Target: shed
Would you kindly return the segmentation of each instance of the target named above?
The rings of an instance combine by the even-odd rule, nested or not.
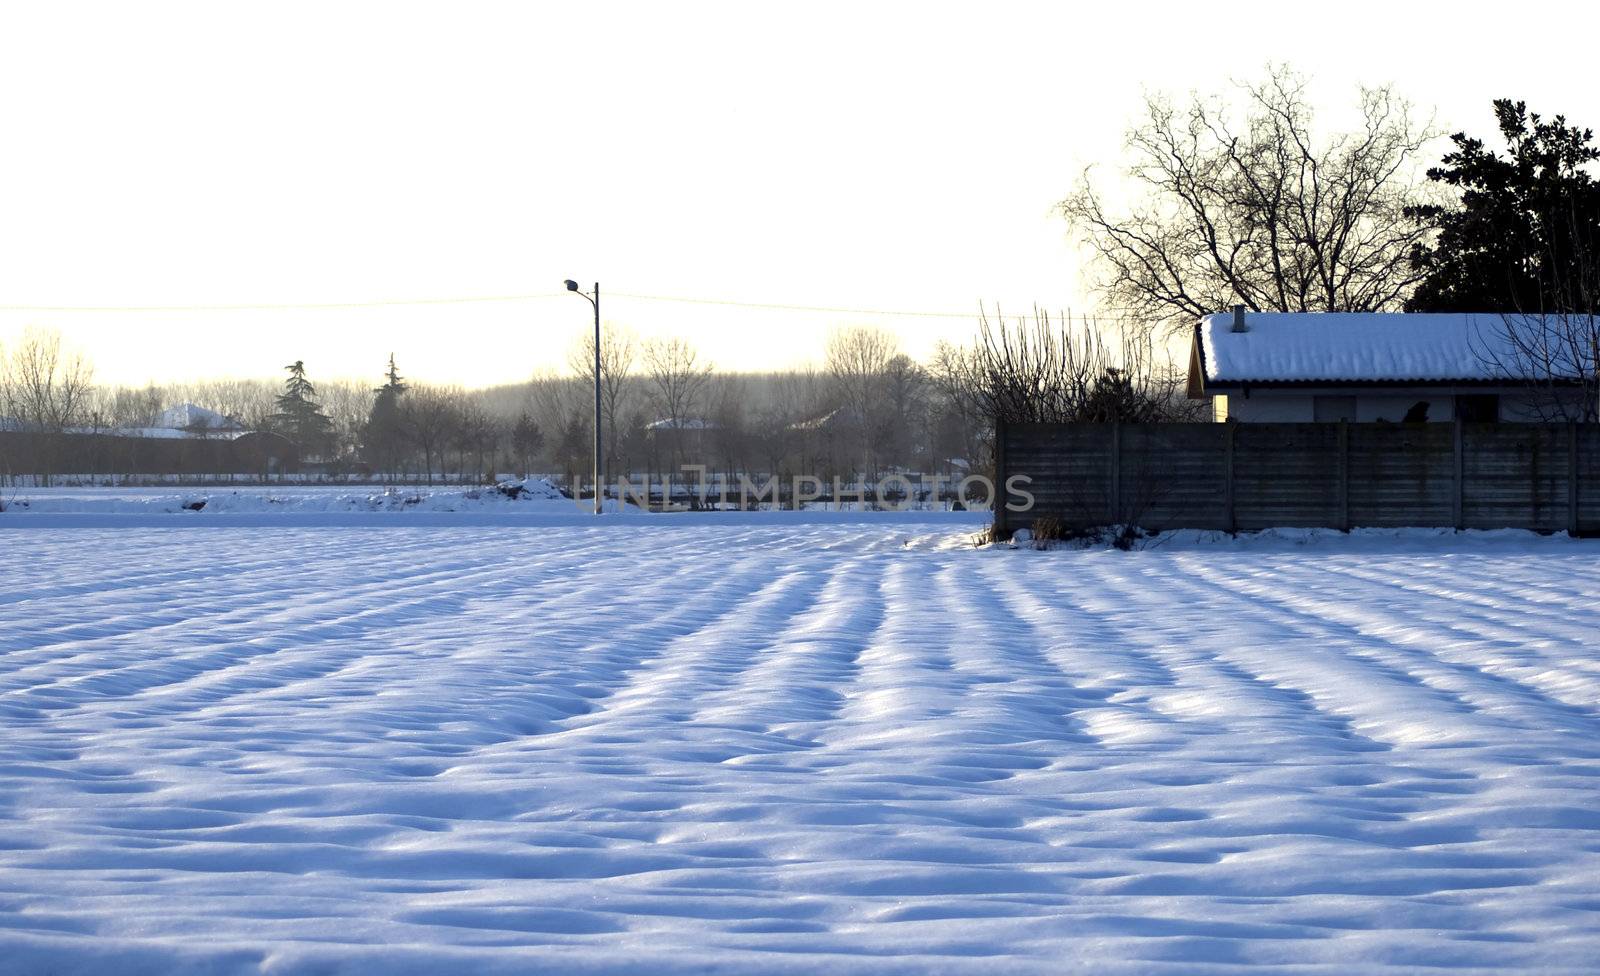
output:
[[[1534,385],[1553,387],[1555,396],[1581,396],[1576,377],[1594,364],[1566,362],[1549,337],[1570,327],[1593,328],[1593,319],[1564,316],[1558,324],[1545,317],[1494,314],[1327,313],[1248,313],[1237,311],[1203,316],[1195,326],[1190,355],[1188,393],[1191,398],[1219,400],[1218,419],[1252,422],[1422,421],[1529,422],[1543,420]],[[1540,357],[1552,364],[1546,369],[1532,365]]]

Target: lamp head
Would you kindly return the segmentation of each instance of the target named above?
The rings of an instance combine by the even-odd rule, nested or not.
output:
[[[578,284],[574,280],[568,279],[564,282],[567,290],[575,292],[579,290]]]

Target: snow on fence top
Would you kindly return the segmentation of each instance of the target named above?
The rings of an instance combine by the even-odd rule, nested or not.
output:
[[[1232,312],[1202,316],[1198,330],[1207,382],[1420,381],[1513,381],[1535,377],[1527,350],[1551,346],[1564,325],[1554,317],[1506,316],[1495,314],[1326,313],[1246,313],[1246,331],[1234,332]]]

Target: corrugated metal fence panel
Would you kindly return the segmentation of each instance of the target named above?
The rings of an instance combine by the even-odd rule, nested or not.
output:
[[[1349,524],[1353,527],[1449,527],[1453,525],[1454,462],[1453,425],[1350,424],[1348,430]]]
[[[1600,533],[1600,426],[1584,425],[1577,428],[1576,432],[1578,444],[1577,487],[1579,515],[1579,531]]]
[[[1212,423],[1183,424],[1125,425],[1120,430],[1122,472],[1118,479],[1122,504],[1117,520],[1157,531],[1172,528],[1227,529],[1227,425]]]
[[[1258,529],[1283,526],[1308,527],[1340,525],[1341,517],[1338,476],[1339,424],[1244,424],[1240,423],[1235,433],[1234,460],[1234,501],[1236,524],[1239,529]]]
[[[1075,525],[1103,525],[1112,522],[1110,507],[1112,424],[1019,424],[1007,426],[1005,467],[1007,478],[1021,475],[1032,479],[1026,487],[1035,496],[1034,511],[1008,514],[1007,523],[1015,527],[1029,526],[1036,515],[1051,515]]]
[[[1462,428],[1463,457],[1462,526],[1468,528],[1518,527],[1549,531],[1568,528],[1568,446],[1566,426],[1466,424]]]

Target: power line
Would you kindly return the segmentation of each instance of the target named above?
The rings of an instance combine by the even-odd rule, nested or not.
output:
[[[617,292],[611,292],[609,296],[645,300],[751,308],[758,309],[904,317],[921,317],[970,319],[976,317],[976,312],[948,312],[874,309],[843,307],[749,302],[729,300],[647,295]]]
[[[258,303],[131,306],[0,305],[0,312],[49,313],[128,313],[321,310],[463,304],[503,303],[546,299],[564,296],[564,291],[538,294],[398,299],[340,302],[302,303]],[[967,319],[976,318],[977,312],[945,312],[921,310],[895,310],[745,301],[677,296],[663,296],[609,291],[604,297],[637,300],[693,304],[755,309],[857,315]]]
[[[222,311],[277,311],[435,305],[512,302],[559,297],[565,293],[552,292],[543,294],[397,299],[348,302],[253,304],[108,306],[0,305],[0,312],[52,312],[95,313],[102,312],[125,313]]]
[[[256,303],[132,306],[0,305],[0,313],[159,313],[324,310],[419,306],[507,303],[559,298],[569,293],[558,292],[477,296],[405,298],[338,302]],[[954,312],[865,308],[748,301],[680,296],[666,296],[612,291],[605,298],[717,306],[772,311],[788,311],[842,315],[866,315],[890,317],[935,318],[972,320],[979,317],[984,311]],[[1088,316],[1098,321],[1134,321],[1122,316],[1102,314]],[[1001,319],[1018,317],[1002,315],[997,305],[993,312]]]

